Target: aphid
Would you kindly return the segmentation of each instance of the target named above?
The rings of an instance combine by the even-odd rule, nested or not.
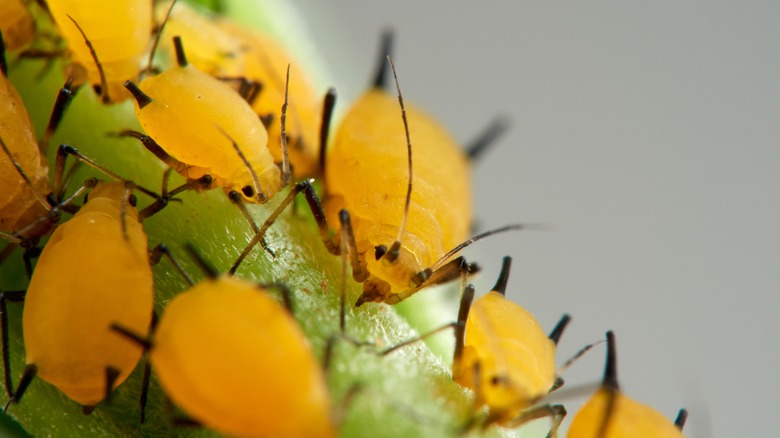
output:
[[[104,103],[121,102],[131,96],[123,87],[124,82],[137,77],[140,70],[140,64],[151,38],[152,30],[152,0],[113,0],[109,2],[72,0],[48,0],[47,6],[63,37],[67,42],[73,61],[66,72],[66,77],[72,77],[76,86],[86,83],[93,84]]]
[[[147,330],[151,320],[153,304],[153,288],[146,236],[139,221],[130,182],[102,183],[97,181],[89,199],[71,219],[57,228],[42,251],[24,298],[23,326],[26,355],[26,368],[16,391],[12,390],[7,347],[3,350],[4,357],[6,388],[10,398],[8,404],[19,401],[30,382],[36,375],[55,386],[69,397],[82,405],[87,413],[128,377],[141,357],[142,349],[128,340],[118,339],[108,328],[111,323],[118,322],[139,332]],[[3,330],[3,346],[7,346],[7,330]],[[5,315],[5,298],[0,303]]]
[[[154,154],[187,179],[188,183],[171,193],[191,188],[206,189],[221,187],[231,196],[253,203],[264,203],[282,188],[284,177],[267,148],[268,136],[265,128],[246,102],[229,86],[188,64],[180,38],[174,38],[178,65],[158,75],[145,78],[138,87],[129,80],[125,85],[136,99],[136,116],[147,135],[133,131],[123,131],[121,135],[138,138]]]
[[[39,145],[36,141],[33,127],[23,102],[6,75],[4,39],[0,33],[0,120],[0,145],[3,150],[0,154],[0,202],[0,237],[31,251],[37,244],[38,238],[50,232],[60,219],[61,209],[68,204],[71,200],[60,201],[63,185],[62,168],[56,168],[54,190],[50,188],[48,180],[48,165]],[[73,96],[69,82],[61,89],[41,144],[45,144],[58,125],[64,111]],[[29,261],[25,256],[29,271]]]
[[[322,207],[311,187],[305,189],[307,200],[317,221],[322,239],[331,254],[341,254],[338,231],[333,239],[328,224],[338,220],[342,228],[347,226],[354,281],[363,283],[363,292],[355,304],[359,306],[366,302],[398,303],[424,287],[442,283],[458,278],[462,266],[475,272],[477,266],[461,264],[462,257],[450,260],[462,248],[475,241],[498,232],[526,227],[522,225],[513,225],[481,234],[463,242],[470,231],[472,210],[467,157],[450,136],[437,122],[416,108],[406,108],[396,79],[396,86],[403,124],[398,121],[398,107],[394,98],[382,89],[386,80],[384,57],[374,87],[355,103],[345,117],[328,152],[325,167],[325,195]],[[413,161],[410,131],[414,131],[419,147],[415,148]],[[384,54],[388,51],[389,38],[386,34]]]
[[[460,323],[455,327],[456,341],[452,369],[454,381],[475,392],[475,410],[487,405],[488,413],[482,425],[497,424],[506,427],[515,427],[532,420],[543,417],[552,417],[552,425],[549,436],[554,436],[566,413],[563,405],[537,404],[551,391],[563,384],[556,375],[555,356],[556,345],[571,317],[565,314],[548,337],[530,312],[504,297],[512,259],[505,256],[499,277],[493,290],[472,303],[474,291],[473,286],[468,286],[464,292],[458,319]],[[587,346],[574,357],[581,355],[592,346]]]
[[[320,96],[315,93],[303,71],[278,42],[264,34],[246,29],[224,18],[211,16],[206,12],[180,1],[172,9],[164,27],[166,35],[179,35],[188,50],[187,57],[189,62],[198,69],[229,83],[237,84],[256,114],[263,120],[269,135],[268,147],[276,162],[282,162],[280,123],[270,123],[278,117],[279,108],[285,103],[285,71],[290,65],[289,109],[287,127],[289,158],[297,177],[313,176],[318,170],[318,138],[322,108]],[[166,2],[156,6],[155,10],[158,21],[162,22],[171,4]],[[168,38],[163,38],[161,47],[173,50]]]
[[[149,340],[136,335],[147,331],[125,326],[120,320],[112,326],[118,332],[145,345],[149,350],[149,360],[164,391],[171,400],[195,421],[227,435],[245,437],[334,437],[337,430],[331,417],[331,404],[323,373],[301,329],[289,311],[290,302],[286,288],[277,285],[285,296],[286,308],[268,294],[265,287],[229,276],[218,276],[215,270],[199,260],[209,277],[177,295],[169,303]]]
[[[35,37],[35,25],[32,16],[22,0],[3,0],[0,4],[0,29],[5,39],[5,43],[8,50],[15,50],[25,45]]]
[[[619,388],[617,377],[615,336],[611,330],[607,334],[607,357],[603,381],[601,387],[581,409],[575,416],[568,431],[567,438],[624,438],[634,437],[679,438],[683,437],[682,430],[687,418],[687,413],[686,409],[681,409],[674,423],[653,408],[632,399],[622,393]]]

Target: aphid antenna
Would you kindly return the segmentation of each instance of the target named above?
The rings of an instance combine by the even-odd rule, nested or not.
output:
[[[266,194],[262,190],[258,176],[239,146],[236,142],[223,128],[215,123],[214,126],[218,131],[230,141],[235,151],[248,171],[252,179],[255,195],[260,203],[265,202],[268,198]]]
[[[209,279],[213,280],[217,278],[219,274],[215,267],[205,260],[195,246],[188,242],[184,244],[185,249],[198,266],[206,276]]]
[[[556,369],[556,375],[562,374],[572,365],[578,360],[586,353],[594,347],[607,341],[605,339],[601,339],[586,345],[579,350],[560,366]],[[569,315],[564,315],[565,318]]]
[[[437,261],[429,268],[425,271],[435,271],[446,263],[453,256],[465,248],[476,242],[493,235],[513,230],[536,229],[538,228],[534,225],[528,224],[512,224],[484,232],[468,239],[455,247],[449,251]]]
[[[280,144],[282,155],[282,173],[281,177],[282,181],[282,186],[286,186],[289,182],[291,177],[291,171],[289,157],[286,129],[288,102],[288,95],[290,76],[290,64],[287,65],[286,73],[284,97],[284,101],[281,107],[280,128]]]
[[[407,115],[402,95],[395,68],[391,58],[388,54],[387,60],[391,68],[398,95],[398,99],[401,109],[402,118],[405,132],[407,146],[408,170],[408,182],[403,215],[396,240],[384,256],[389,263],[395,262],[400,255],[400,251],[402,243],[402,239],[408,218],[410,205],[413,182],[412,147]]]
[[[146,68],[141,73],[150,73],[156,70],[154,68],[152,65],[154,56],[159,45],[160,40],[165,28],[165,27],[169,20],[173,9],[177,1],[178,0],[173,0],[167,11],[164,19],[158,28],[154,39],[152,45],[149,55]]]
[[[70,15],[66,15],[73,23],[82,36],[91,54],[99,73],[101,84],[101,88],[100,93],[102,102],[105,104],[111,103],[106,77],[102,65],[92,44],[79,24]]]

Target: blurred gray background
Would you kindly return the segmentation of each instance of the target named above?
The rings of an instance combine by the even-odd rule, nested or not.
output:
[[[780,210],[778,206],[780,143],[780,2],[570,2],[424,2],[412,1],[372,2],[297,0],[317,41],[316,49],[328,62],[343,105],[363,90],[373,69],[380,29],[390,25],[397,33],[395,60],[405,98],[431,111],[461,140],[468,141],[498,114],[511,116],[512,130],[474,168],[476,215],[482,230],[517,221],[553,223],[555,231],[515,233],[480,243],[469,254],[486,268],[477,281],[478,292],[492,287],[503,255],[514,257],[509,296],[536,314],[543,326],[550,329],[565,310],[575,317],[558,350],[561,359],[613,328],[617,334],[621,383],[626,393],[672,417],[682,405],[692,412],[685,432],[692,437],[768,436],[780,430],[778,352],[780,273]],[[599,379],[605,355],[600,347],[564,375],[571,385]],[[567,400],[572,412],[585,399]]]

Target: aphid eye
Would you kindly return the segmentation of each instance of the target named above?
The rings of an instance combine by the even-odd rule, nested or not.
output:
[[[502,378],[498,376],[493,376],[490,381],[491,385],[496,386],[500,384],[502,380]]]
[[[378,260],[382,258],[386,253],[388,248],[384,245],[379,245],[375,247],[375,259]]]
[[[96,95],[101,96],[102,94],[102,87],[99,85],[95,85],[94,84],[93,89]]]
[[[248,186],[245,186],[241,189],[243,194],[248,198],[252,198],[255,194],[254,188],[252,186],[246,185]]]
[[[130,194],[128,198],[128,201],[131,206],[136,207],[137,205],[137,199],[135,195],[134,194]]]

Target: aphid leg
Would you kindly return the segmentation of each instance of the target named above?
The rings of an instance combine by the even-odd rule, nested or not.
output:
[[[10,356],[9,346],[7,302],[23,302],[25,297],[26,291],[6,291],[0,292],[0,326],[2,330],[2,353],[3,361],[4,381],[7,394],[10,400],[14,397],[13,384],[11,377]]]
[[[145,413],[148,397],[148,392],[151,374],[151,365],[148,356],[144,359],[144,371],[142,379],[141,393],[139,398],[140,418],[140,422],[142,425],[145,421]],[[156,311],[152,310],[152,317],[150,322],[149,333],[153,333],[156,328],[159,318]]]
[[[458,323],[455,328],[455,345],[453,357],[453,377],[461,374],[460,368],[464,349],[465,331],[465,326],[474,297],[475,289],[473,285],[469,285],[464,288],[459,308],[458,317]]]
[[[249,212],[244,203],[241,194],[235,191],[228,192],[228,199],[236,206],[248,221],[253,230],[256,235],[260,233],[260,229]],[[266,251],[273,257],[275,257],[274,252],[268,247],[266,242],[263,235],[263,238],[259,242]]]
[[[337,96],[335,88],[331,87],[328,90],[323,99],[322,115],[319,134],[319,161],[320,171],[323,180],[325,180],[326,174],[326,165],[327,147],[331,123],[332,118]]]
[[[79,87],[73,88],[73,81],[70,77],[60,90],[55,101],[48,124],[39,142],[39,148],[44,155],[46,154],[50,140],[61,122],[67,108],[79,89]]]
[[[106,383],[105,390],[104,399],[107,404],[111,404],[111,395],[114,385],[120,374],[120,370],[116,368],[111,366],[107,366],[105,370]]]
[[[3,412],[7,412],[9,406],[13,403],[19,403],[21,399],[27,388],[37,374],[37,366],[34,364],[27,364],[24,370],[21,378],[19,382],[18,386],[14,392],[12,397],[8,400],[3,409]]]
[[[294,199],[301,191],[313,190],[309,181],[304,181],[296,184],[287,195],[256,232],[253,238],[244,249],[228,272],[233,275],[243,261],[258,243],[263,243],[265,248],[264,238],[268,229],[284,210]]]
[[[185,243],[185,249],[198,266],[202,271],[207,278],[212,280],[217,278],[219,275],[219,273],[215,267],[205,260],[197,249],[190,243]]]
[[[63,180],[62,176],[66,163],[67,158],[70,154],[81,162],[118,181],[130,182],[128,180],[104,167],[85,155],[79,152],[76,148],[66,144],[61,144],[57,151],[55,162],[55,179],[54,190],[56,194],[63,188]],[[133,188],[155,199],[161,199],[160,195],[142,186],[133,183]]]
[[[163,148],[159,146],[153,138],[137,131],[131,130],[123,130],[117,133],[111,133],[110,136],[123,137],[131,137],[140,141],[146,149],[170,167],[178,171],[181,170],[186,169],[187,165],[184,163],[169,155]],[[133,86],[136,86],[129,81]]]
[[[149,251],[149,259],[150,265],[155,265],[160,262],[161,259],[164,255],[171,262],[176,270],[189,285],[189,286],[193,286],[194,282],[184,270],[179,262],[172,254],[166,244],[161,243]]]
[[[152,73],[156,74],[159,70],[153,67],[152,63],[158,47],[160,39],[163,33],[165,26],[169,20],[172,10],[176,3],[176,0],[173,0],[170,5],[162,22],[155,30],[155,35],[149,55],[147,65],[139,74],[140,77],[146,74]]]
[[[187,190],[195,190],[197,191],[209,189],[211,187],[213,180],[211,175],[205,175],[197,179],[190,180],[161,196],[152,203],[139,212],[139,221],[142,221],[164,209],[171,201],[179,201],[173,197]],[[166,179],[168,174],[167,170],[163,177],[163,186],[164,190],[167,190],[167,183]]]
[[[79,24],[69,15],[67,15],[68,17],[73,23],[82,36],[90,52],[99,74],[101,83],[100,85],[100,89],[95,91],[101,96],[103,104],[107,104],[111,102],[104,70],[95,50],[92,44]]]
[[[467,156],[470,161],[475,161],[507,131],[509,126],[509,121],[507,117],[503,116],[497,118],[475,139],[467,146]]]
[[[683,408],[684,409],[680,409],[674,423],[677,428],[681,431],[682,431],[687,420],[688,415],[688,411],[687,410]]]
[[[439,269],[432,271],[425,281],[418,286],[396,294],[388,295],[383,302],[390,304],[395,304],[402,301],[421,289],[426,287],[445,284],[455,280],[464,275],[472,275],[482,270],[479,266],[473,263],[466,263],[464,257],[460,256],[444,264]],[[358,300],[359,306],[366,302],[371,301],[369,297],[360,296]],[[425,273],[425,270],[415,276]]]
[[[279,282],[272,282],[268,283],[259,283],[258,286],[262,288],[274,288],[279,290],[281,294],[283,303],[285,307],[290,314],[294,316],[294,306],[292,298],[292,292],[286,284]]]
[[[177,413],[175,407],[170,399],[167,396],[165,399],[165,410],[171,424],[177,427],[202,427],[202,424],[196,420],[190,417],[184,416],[180,413]]]
[[[554,405],[546,404],[525,410],[508,424],[509,427],[514,428],[518,427],[528,422],[536,420],[541,418],[550,417],[552,425],[547,437],[549,438],[553,438],[557,437],[557,432],[561,424],[567,413],[563,405]],[[490,420],[488,420],[489,425]]]

